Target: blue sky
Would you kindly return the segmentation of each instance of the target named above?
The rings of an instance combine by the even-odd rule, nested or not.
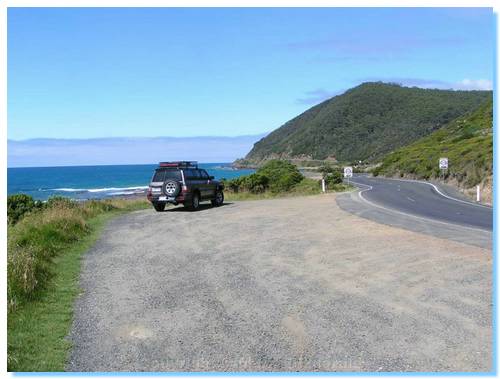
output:
[[[18,141],[8,140],[8,167],[80,166],[85,165],[120,164],[149,164],[164,161],[187,160],[196,160],[200,162],[231,162],[249,152],[255,142],[264,135],[225,137],[160,137],[148,138],[140,137],[77,139],[33,139]]]
[[[383,80],[429,88],[489,89],[493,78],[494,17],[491,9],[277,9],[61,8],[9,8],[8,14],[8,139],[56,138],[239,136],[269,132],[316,103],[365,81]]]

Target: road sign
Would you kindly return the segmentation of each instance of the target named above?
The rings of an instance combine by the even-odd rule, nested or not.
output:
[[[448,168],[448,158],[440,158],[439,161],[439,168],[442,170],[447,170]]]
[[[344,177],[347,178],[351,178],[353,175],[353,171],[352,167],[344,167]]]

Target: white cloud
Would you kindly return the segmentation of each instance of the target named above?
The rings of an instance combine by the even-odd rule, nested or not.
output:
[[[480,79],[475,80],[471,79],[464,79],[458,83],[454,83],[453,87],[454,89],[465,90],[492,90],[493,86],[492,80]]]

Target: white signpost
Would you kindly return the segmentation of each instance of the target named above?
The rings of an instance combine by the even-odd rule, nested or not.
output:
[[[347,178],[347,182],[349,185],[349,177],[350,179],[353,175],[353,171],[352,167],[348,166],[346,167],[344,167],[344,177]]]
[[[440,158],[439,161],[439,169],[442,170],[447,170],[448,168],[448,158]]]

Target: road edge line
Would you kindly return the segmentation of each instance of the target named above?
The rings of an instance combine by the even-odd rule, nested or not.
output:
[[[449,199],[455,201],[470,205],[489,209],[493,209],[493,207],[491,206],[475,203],[471,201],[467,201],[459,199],[453,197],[443,193],[439,189],[435,184],[428,182],[420,180],[408,179],[403,179],[391,178],[383,177],[383,179],[391,180],[395,181],[412,182],[426,184],[431,186],[435,189],[437,193],[444,197]]]
[[[390,208],[388,208],[368,200],[362,196],[362,192],[369,191],[373,189],[373,187],[369,185],[364,184],[351,181],[353,184],[365,186],[370,187],[358,191],[358,195],[360,199],[370,205],[387,211],[397,213],[409,217],[415,218],[420,220],[429,221],[450,226],[453,226],[470,230],[483,232],[485,233],[492,234],[492,231],[484,229],[467,226],[459,225],[461,224],[450,223],[425,217],[418,216],[407,213],[397,210]]]

